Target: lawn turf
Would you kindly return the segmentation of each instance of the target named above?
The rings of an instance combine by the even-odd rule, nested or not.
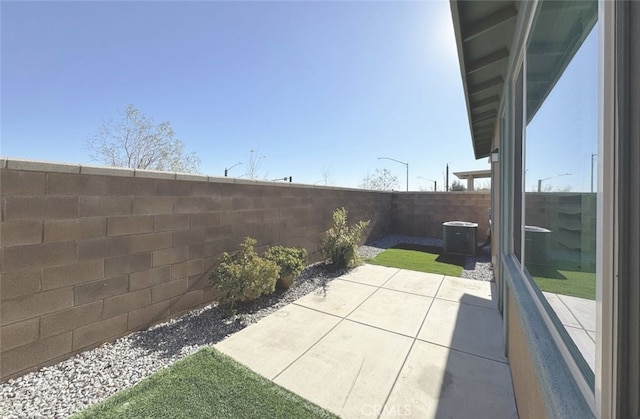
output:
[[[397,268],[423,272],[447,275],[447,276],[460,277],[463,269],[460,265],[438,261],[443,258],[439,254],[422,251],[391,248],[382,252],[372,259],[366,262],[371,264]]]
[[[254,372],[213,348],[204,348],[198,352],[143,380],[135,386],[117,393],[108,399],[81,412],[75,418],[260,418],[337,418],[333,414],[281,387]]]
[[[531,265],[527,265],[527,268],[534,281],[538,286],[541,291],[577,297],[586,299],[595,300],[596,292],[596,276],[594,272],[586,272],[575,270],[566,270],[559,266],[553,268]]]

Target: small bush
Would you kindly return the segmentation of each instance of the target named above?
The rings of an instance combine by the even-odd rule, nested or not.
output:
[[[462,182],[455,180],[454,180],[449,188],[449,191],[465,191],[466,189]]]
[[[279,273],[279,266],[271,261],[259,257],[254,249],[256,240],[247,236],[240,245],[240,250],[231,254],[224,252],[218,265],[211,274],[210,279],[211,285],[222,293],[218,300],[222,306],[226,306],[232,310],[238,301],[244,302],[254,300],[265,294],[269,294],[275,292],[275,286]]]
[[[307,259],[307,250],[291,247],[278,246],[271,246],[264,254],[264,258],[273,262],[279,266],[280,270],[277,286],[285,289],[290,287],[295,277],[304,269]]]
[[[325,234],[325,238],[322,244],[322,252],[324,257],[336,268],[349,268],[359,265],[361,262],[357,254],[357,250],[358,246],[361,241],[361,236],[371,221],[361,221],[350,227],[347,222],[347,212],[345,208],[339,208],[334,211],[333,216],[333,225]]]

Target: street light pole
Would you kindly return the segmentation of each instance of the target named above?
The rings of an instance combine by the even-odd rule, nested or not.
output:
[[[437,189],[437,181],[432,179],[426,178],[422,176],[419,176],[416,178],[420,179],[424,179],[430,181],[432,181],[434,186],[432,187],[434,188],[433,191],[436,191]]]
[[[563,176],[572,175],[572,173],[563,173],[565,174],[560,174],[555,176],[541,179],[538,179],[538,192],[541,192],[541,186],[543,181],[559,177]]]
[[[224,176],[227,177],[228,175],[228,171],[229,171],[233,168],[237,166],[242,164],[242,162],[238,162],[238,163],[228,168],[225,168]]]
[[[392,158],[386,157],[378,157],[378,159],[384,159],[391,160],[404,165],[406,166],[406,190],[408,193],[409,189],[409,164],[406,162],[400,161]]]

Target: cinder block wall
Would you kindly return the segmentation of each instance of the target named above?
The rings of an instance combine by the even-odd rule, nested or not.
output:
[[[489,226],[489,209],[491,205],[491,192],[483,191],[481,192],[427,192],[395,193],[392,198],[391,217],[390,229],[396,234],[438,238],[443,238],[443,228],[442,223],[448,221],[468,221],[478,223],[477,238],[480,242],[486,239]]]
[[[279,183],[246,181],[169,173],[55,164],[14,160],[0,160],[0,198],[1,210],[0,241],[1,257],[0,318],[1,376],[3,381],[61,360],[216,299],[207,282],[208,274],[222,252],[235,250],[244,236],[257,238],[261,250],[270,244],[304,247],[309,251],[311,261],[320,260],[319,246],[334,209],[343,206],[348,209],[352,221],[371,219],[367,241],[389,234],[427,235],[441,238],[441,220],[427,221],[430,216],[476,220],[482,216],[472,216],[473,207],[485,215],[488,207],[481,209],[484,197],[477,198],[476,194],[459,194],[450,199],[444,194],[380,192]],[[476,202],[473,206],[464,205],[468,201]]]

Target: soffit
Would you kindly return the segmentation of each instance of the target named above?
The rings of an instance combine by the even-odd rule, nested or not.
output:
[[[516,26],[519,4],[515,1],[485,1],[451,0],[451,8],[466,101],[471,134],[476,159],[487,157],[491,151],[495,126],[498,120],[498,111],[503,95],[508,66],[511,44]]]
[[[591,31],[597,20],[598,3],[594,0],[581,1],[544,1],[536,17],[532,31],[527,51],[527,123],[532,120],[544,101],[560,78],[582,44]]]

